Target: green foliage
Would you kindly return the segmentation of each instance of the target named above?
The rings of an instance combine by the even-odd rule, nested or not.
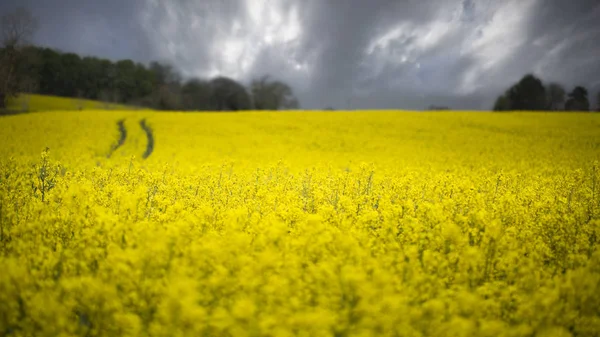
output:
[[[588,92],[584,87],[578,86],[567,96],[569,97],[565,105],[565,110],[570,111],[590,111],[590,106],[588,98]]]
[[[493,110],[496,111],[506,111],[510,110],[510,102],[508,98],[504,95],[502,95],[498,97],[494,105]]]
[[[208,81],[197,79],[191,79],[185,83],[182,87],[181,91],[182,99],[182,106],[184,110],[198,111],[202,111],[209,110],[210,106],[209,104],[212,93],[212,89]]]
[[[581,86],[577,86],[568,96],[565,103],[566,92],[563,86],[557,83],[551,83],[545,88],[541,80],[532,74],[527,74],[520,81],[511,87],[502,95],[496,99],[493,109],[495,111],[515,111],[519,110],[526,111],[541,111],[545,110],[556,111],[590,111],[590,106],[587,90]],[[598,107],[600,111],[600,103]],[[600,97],[597,98],[600,102]]]
[[[251,91],[253,96],[255,109],[260,110],[264,110],[297,109],[299,106],[298,100],[294,96],[291,87],[285,83],[277,80],[272,80],[267,76],[263,76],[262,78],[253,81],[251,85]]]
[[[511,110],[536,111],[546,110],[547,106],[546,101],[546,91],[540,79],[531,74],[527,74],[520,81],[509,89],[507,93],[507,97],[510,102]]]
[[[191,78],[184,82],[180,73],[170,64],[152,61],[148,66],[128,60],[112,61],[94,57],[81,57],[73,53],[63,53],[49,48],[29,47],[20,59],[15,72],[22,81],[18,82],[12,81],[15,86],[11,90],[15,95],[19,92],[36,93],[52,96],[69,97],[80,99],[101,100],[107,109],[115,104],[124,104],[162,110],[205,111],[211,110],[224,111],[248,110],[253,108],[253,101],[257,103],[257,108],[272,110],[298,108],[299,104],[288,85],[280,81],[269,80],[265,77],[253,83],[251,90],[253,97],[243,85],[230,78],[218,77],[210,80]],[[4,49],[0,49],[0,58],[11,51]],[[2,69],[0,62],[0,74]]]
[[[553,111],[560,110],[564,109],[565,99],[566,93],[564,87],[557,83],[550,83],[547,88],[547,93],[548,109]]]
[[[12,92],[20,92],[37,93],[45,95],[95,100],[101,100],[107,103],[118,103],[135,104],[155,108],[160,104],[158,99],[151,100],[150,97],[158,97],[163,84],[157,81],[157,77],[164,76],[164,69],[159,67],[149,68],[142,64],[135,63],[131,60],[122,60],[115,63],[109,60],[93,57],[82,57],[73,53],[63,53],[49,48],[29,47],[22,52],[23,56],[19,58],[19,63],[15,70],[18,78],[24,79],[18,83],[13,81],[14,85],[18,85]],[[9,53],[5,48],[0,50],[0,56]],[[159,69],[163,74],[156,74]]]
[[[115,65],[116,71],[115,86],[118,91],[123,102],[128,102],[132,100],[136,95],[136,66],[134,62],[130,60],[120,60]]]
[[[8,99],[17,96],[19,92],[32,92],[35,88],[35,76],[33,59],[34,55],[31,54],[29,49],[25,48],[16,48],[12,46],[0,48],[0,108],[5,107]]]
[[[61,170],[60,164],[52,163],[49,159],[49,148],[46,148],[42,153],[40,163],[34,166],[34,178],[31,185],[34,195],[40,198],[42,202],[45,202],[47,194],[56,186],[57,181],[57,177]]]
[[[234,80],[226,77],[217,77],[209,82],[211,92],[210,101],[210,110],[223,111],[229,111],[250,110],[252,107],[250,96],[245,88],[240,84]]]

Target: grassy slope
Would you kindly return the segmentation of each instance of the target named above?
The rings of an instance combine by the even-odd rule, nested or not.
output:
[[[100,109],[104,110],[111,109],[133,109],[125,105],[107,103],[91,100],[42,95],[32,94],[21,94],[19,97],[9,100],[8,105],[8,110],[16,112],[26,112],[68,110],[81,110]]]

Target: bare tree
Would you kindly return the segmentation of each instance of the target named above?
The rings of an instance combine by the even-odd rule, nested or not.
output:
[[[16,70],[19,62],[22,57],[22,50],[30,41],[38,26],[37,20],[33,16],[27,9],[20,7],[14,11],[5,15],[0,18],[0,37],[2,45],[0,47],[0,108],[4,108],[8,97],[16,96],[20,87],[20,81],[21,81]]]
[[[2,43],[4,47],[12,46],[16,48],[21,47],[30,43],[30,41],[38,27],[38,23],[36,19],[29,10],[23,7],[19,7],[14,11],[3,16],[0,24]]]

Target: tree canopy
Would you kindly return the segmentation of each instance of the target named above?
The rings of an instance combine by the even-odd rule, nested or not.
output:
[[[236,80],[223,76],[211,79],[191,78],[184,79],[174,66],[166,63],[152,62],[147,66],[130,60],[120,60],[116,62],[95,57],[82,57],[73,53],[64,53],[50,48],[26,47],[21,50],[17,59],[11,63],[13,74],[7,81],[4,92],[16,93],[25,92],[66,97],[100,100],[106,103],[121,103],[163,110],[198,111],[214,110],[225,111],[247,110],[256,108],[274,110],[299,108],[290,86],[283,82],[266,77],[253,81],[250,90]],[[0,48],[0,57],[9,51],[5,48]],[[0,62],[0,71],[5,68]]]
[[[229,111],[248,110],[252,109],[251,98],[245,87],[234,80],[226,77],[217,77],[209,82],[209,87],[211,93],[209,103],[210,110],[223,111]]]
[[[565,110],[570,111],[590,111],[590,106],[588,98],[588,93],[586,89],[580,86],[576,86],[573,90],[568,96],[567,102],[565,104]]]
[[[495,111],[507,111],[511,109],[510,103],[508,98],[506,94],[503,94],[496,99],[493,109]]]
[[[566,92],[563,86],[557,83],[550,83],[547,88],[547,95],[548,109],[553,111],[560,110],[564,108]]]
[[[297,100],[294,96],[291,88],[287,84],[277,80],[270,79],[269,76],[263,76],[262,78],[255,80],[251,83],[251,92],[254,99],[254,107],[258,110],[272,110],[293,109],[297,109],[299,105]]]
[[[567,95],[563,86],[558,83],[551,83],[545,86],[539,78],[532,74],[527,74],[518,82],[512,86],[496,99],[493,108],[494,111],[541,111],[549,110],[554,111],[590,111],[590,106],[587,90],[581,86],[577,86]]]
[[[535,111],[546,110],[547,104],[546,91],[541,80],[532,74],[527,74],[516,84],[514,85],[508,90],[507,97],[510,103],[510,109],[514,110]]]
[[[256,108],[273,110],[298,108],[299,106],[290,86],[283,82],[265,77],[254,81],[250,90],[236,80],[222,76],[211,79],[189,78],[184,79],[173,65],[162,62],[152,62],[146,65],[129,60],[114,61],[90,56],[82,57],[74,53],[62,52],[49,48],[36,47],[26,45],[37,29],[37,21],[29,11],[24,8],[20,8],[3,16],[0,27],[0,108],[4,108],[8,97],[13,97],[22,92],[86,99],[99,100],[109,103],[120,103],[140,106],[163,110],[209,110],[230,111],[247,110]]]

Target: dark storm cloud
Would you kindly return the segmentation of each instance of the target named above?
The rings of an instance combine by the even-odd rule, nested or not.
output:
[[[548,81],[557,81],[565,84],[569,88],[579,84],[584,85],[595,93],[600,91],[600,34],[600,2],[593,0],[575,2],[555,1],[548,2],[541,11],[533,19],[530,39],[531,43],[529,52],[539,55],[539,60],[535,63],[534,70],[543,75]]]
[[[104,0],[100,1],[84,0],[20,0],[18,1],[3,1],[0,7],[2,13],[10,11],[19,6],[26,7],[38,18],[39,28],[34,38],[34,43],[59,49],[65,51],[114,59],[131,58],[144,62],[149,60],[153,57],[149,53],[151,47],[139,25],[137,15],[145,0]]]
[[[352,0],[343,2],[330,2],[322,1],[313,3],[309,24],[305,26],[304,37],[307,48],[316,48],[318,54],[313,65],[315,69],[311,87],[314,89],[316,105],[321,106],[330,104],[338,105],[348,99],[352,99],[354,86],[362,79],[364,69],[359,66],[364,61],[365,53],[374,36],[397,23],[407,19],[420,21],[430,19],[432,9],[422,4],[414,6],[417,2],[381,0],[364,1],[360,0]]]
[[[226,75],[247,83],[253,78],[268,74],[286,81],[294,88],[305,108],[335,107],[420,109],[433,104],[465,109],[488,109],[498,94],[526,73],[533,72],[546,81],[559,81],[569,89],[576,84],[586,85],[593,95],[600,90],[600,63],[595,55],[600,55],[600,4],[595,0],[369,0],[324,1],[320,0],[155,0],[107,1],[75,0],[38,1],[28,0],[20,3],[31,8],[40,19],[41,28],[36,41],[65,50],[114,58],[132,58],[139,61],[162,60],[174,63],[187,76],[203,76]],[[0,11],[15,4],[3,2]]]
[[[148,6],[143,15],[144,24],[150,35],[158,38],[156,45],[158,53],[184,68],[185,72],[200,75],[217,71],[244,81],[263,74],[273,74],[291,83],[306,107],[317,108],[329,105],[347,105],[348,101],[357,101],[355,91],[363,91],[360,83],[372,83],[370,91],[389,90],[387,81],[369,81],[370,77],[385,76],[390,72],[379,74],[373,72],[378,68],[391,66],[370,58],[365,54],[375,38],[402,22],[410,22],[413,28],[436,18],[441,11],[448,13],[442,19],[448,21],[452,20],[452,11],[459,1],[450,6],[432,2],[376,0],[368,2],[357,0],[341,2],[307,1],[217,1],[212,13],[206,10],[211,2],[197,2],[189,1],[169,2],[148,1]],[[300,26],[300,33],[287,42],[264,45],[266,35],[284,30],[295,24],[294,17]],[[243,22],[246,33],[241,36],[244,42],[229,50],[226,45],[227,41],[236,46],[236,35],[232,27],[237,22]],[[252,7],[259,7],[262,20],[253,23],[248,13]],[[270,16],[266,8],[273,8],[288,21],[269,20]],[[424,78],[430,78],[434,72],[441,72],[430,67],[423,70]],[[239,11],[231,10],[221,11],[223,4],[232,9],[237,5],[245,10]],[[399,75],[406,71],[397,64],[392,70]],[[418,36],[414,35],[405,42],[414,43]],[[221,61],[232,57],[229,67]],[[250,64],[249,69],[243,69],[244,59]],[[267,31],[271,23],[276,27],[274,32]],[[299,63],[304,66],[296,70],[294,63]],[[415,62],[404,66],[414,68]],[[392,97],[399,97],[396,91]],[[295,17],[289,13],[297,13]],[[196,24],[199,20],[203,25]]]

